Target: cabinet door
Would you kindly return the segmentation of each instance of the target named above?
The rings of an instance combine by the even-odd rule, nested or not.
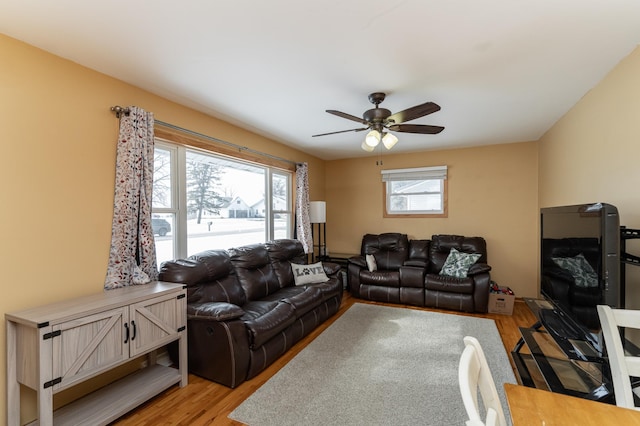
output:
[[[53,359],[53,379],[60,378],[60,382],[53,387],[54,391],[58,391],[99,373],[107,370],[114,365],[121,363],[129,357],[128,345],[125,341],[126,337],[125,326],[128,322],[129,309],[124,307],[103,312],[76,320],[66,322],[52,328],[54,332],[60,331],[59,335],[55,336],[52,341]]]
[[[180,293],[176,293],[151,299],[131,305],[130,316],[130,327],[132,334],[130,345],[130,356],[136,356],[160,347],[178,338],[179,330],[186,325],[185,296],[178,298],[178,294],[183,295],[184,291]]]

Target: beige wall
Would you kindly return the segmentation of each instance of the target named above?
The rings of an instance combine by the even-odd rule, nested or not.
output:
[[[321,199],[324,194],[324,162],[318,159],[176,104],[124,83],[4,36],[0,35],[0,129],[2,152],[0,163],[0,180],[2,187],[0,194],[0,258],[2,274],[0,312],[4,313],[73,297],[102,291],[109,251],[115,174],[115,150],[119,122],[108,108],[114,105],[136,105],[154,112],[157,119],[225,140],[295,161],[309,162],[312,197]],[[0,423],[4,422],[6,403],[5,368],[0,370]],[[5,365],[5,327],[0,327],[0,365]]]
[[[541,207],[596,202],[605,202],[615,205],[619,211],[621,224],[630,228],[640,228],[640,107],[640,48],[636,48],[629,56],[624,59],[595,87],[587,94],[541,138],[539,150],[540,165],[539,178],[539,198]],[[627,307],[640,308],[640,268],[627,265]],[[640,255],[640,243],[636,241],[628,244],[629,253]]]
[[[383,166],[376,165],[377,157],[372,157],[327,162],[326,170],[327,242],[329,253],[359,253],[362,236],[366,233],[397,232],[406,233],[410,238],[427,239],[434,234],[453,234],[484,237],[487,241],[489,262],[493,268],[492,277],[501,285],[509,285],[518,296],[537,296],[536,271],[538,219],[537,210],[537,143],[527,142],[473,148],[390,155],[386,153],[381,157]],[[448,218],[383,218],[383,198],[380,170],[387,169],[448,165]]]
[[[640,155],[640,48],[638,48],[615,68],[594,88],[588,93],[540,139],[540,160],[539,195],[541,207],[602,201],[618,205],[623,224],[640,227],[640,197],[636,188],[640,181],[640,169],[638,161]]]

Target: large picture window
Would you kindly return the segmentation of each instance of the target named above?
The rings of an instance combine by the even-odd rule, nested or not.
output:
[[[292,238],[292,173],[288,171],[166,142],[157,140],[155,145],[152,225],[154,229],[158,262],[185,257],[205,250],[230,248],[255,243],[260,243],[277,238]]]
[[[429,167],[404,169],[382,170],[382,175],[384,199],[384,217],[447,217],[447,166]]]

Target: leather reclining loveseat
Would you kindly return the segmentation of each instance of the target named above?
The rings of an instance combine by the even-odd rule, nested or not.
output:
[[[406,234],[394,233],[368,234],[363,237],[360,256],[351,257],[348,262],[348,285],[352,296],[364,299],[426,307],[450,309],[468,312],[486,313],[488,308],[491,268],[487,263],[486,241],[481,237],[467,237],[456,235],[433,235],[430,240],[409,240]],[[477,259],[461,276],[444,275],[440,274],[453,248],[463,256],[475,254]],[[366,255],[373,255],[373,266],[367,263]]]
[[[338,311],[342,298],[343,286],[339,265],[328,263],[322,265],[328,281],[296,286],[291,264],[305,264],[306,256],[300,242],[291,238],[225,250],[212,250],[193,255],[186,259],[165,262],[161,265],[159,280],[182,283],[187,285],[188,351],[189,372],[233,388],[258,374],[283,354],[298,341]],[[302,267],[303,274],[310,271]]]

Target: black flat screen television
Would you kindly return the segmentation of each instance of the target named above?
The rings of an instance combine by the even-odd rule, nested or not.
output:
[[[603,353],[601,329],[596,307],[600,303],[616,308],[624,308],[624,288],[620,282],[620,228],[618,212],[615,206],[604,203],[585,204],[545,208],[541,208],[541,271],[541,293],[551,304],[553,308],[540,310],[539,315],[542,324],[571,358],[586,360],[601,357]]]

